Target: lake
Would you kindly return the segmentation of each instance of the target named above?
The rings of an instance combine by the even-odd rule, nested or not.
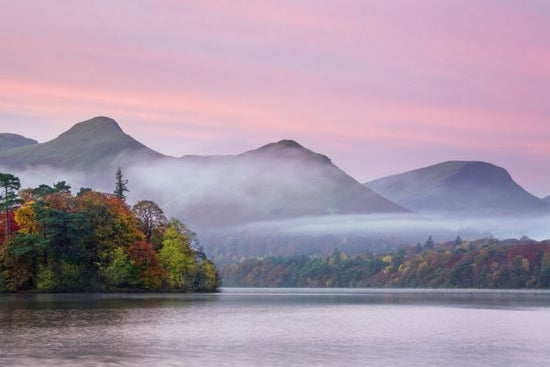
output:
[[[306,289],[224,289],[220,294],[79,294],[0,295],[0,364],[11,366],[98,366],[408,366],[550,366],[550,291],[388,290]]]

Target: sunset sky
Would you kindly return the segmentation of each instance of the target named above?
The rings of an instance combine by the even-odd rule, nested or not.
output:
[[[112,116],[128,134],[150,147],[168,155],[201,154],[234,154],[285,138],[294,139],[310,149],[328,155],[336,164],[361,182],[446,160],[463,159],[488,161],[507,168],[518,182],[536,195],[550,195],[550,1],[539,0],[343,1],[74,1],[0,0],[0,132],[13,132],[47,142],[77,122],[99,115]]]

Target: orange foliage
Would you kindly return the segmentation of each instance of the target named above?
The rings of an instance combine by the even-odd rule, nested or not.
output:
[[[144,239],[144,235],[139,229],[137,220],[125,202],[109,194],[90,191],[73,199],[74,203],[72,210],[75,212],[87,212],[94,227],[98,242],[98,246],[100,251],[108,252],[116,247],[127,247],[132,243],[136,241],[140,241]]]
[[[62,211],[70,211],[73,202],[73,198],[70,192],[59,192],[53,193],[48,195],[43,198],[43,200],[47,205],[48,207]]]

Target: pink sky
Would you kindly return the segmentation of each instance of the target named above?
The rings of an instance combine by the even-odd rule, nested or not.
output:
[[[479,1],[219,1],[53,1],[22,0],[1,2],[0,11],[0,131],[18,133],[44,142],[55,137],[75,123],[101,114],[115,118],[126,132],[152,148],[169,155],[200,154],[234,154],[285,138],[295,139],[308,148],[328,155],[335,163],[361,182],[446,160],[465,159],[488,161],[506,167],[519,183],[537,195],[550,195],[550,1],[493,0]]]

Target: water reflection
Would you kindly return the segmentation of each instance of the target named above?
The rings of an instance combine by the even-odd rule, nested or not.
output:
[[[0,295],[0,365],[71,366],[75,365],[226,366],[359,366],[441,366],[493,366],[516,365],[543,366],[550,357],[550,291],[469,291],[306,289],[223,289],[222,293],[193,295],[181,294]]]

